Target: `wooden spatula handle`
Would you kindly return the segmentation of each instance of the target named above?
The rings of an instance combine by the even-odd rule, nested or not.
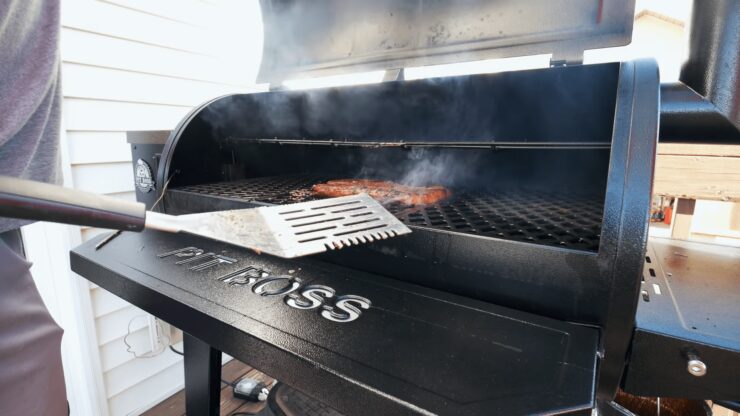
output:
[[[144,228],[146,214],[145,205],[137,202],[132,202],[44,183],[0,176],[0,216],[14,218],[65,223],[70,224],[123,230],[140,231]]]

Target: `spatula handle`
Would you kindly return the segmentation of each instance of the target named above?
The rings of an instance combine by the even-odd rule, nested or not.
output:
[[[0,176],[0,217],[5,217],[45,221],[123,230],[140,231],[144,228],[146,215],[145,205],[141,203],[126,201],[45,183]]]

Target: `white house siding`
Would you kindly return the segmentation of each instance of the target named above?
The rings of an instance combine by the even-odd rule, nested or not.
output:
[[[66,186],[135,201],[130,151],[125,132],[131,130],[169,130],[194,106],[210,98],[229,93],[252,91],[261,53],[262,33],[259,7],[255,1],[224,0],[63,0],[61,45],[63,90],[63,142],[66,146]],[[84,303],[90,305],[81,312],[92,315],[87,334],[98,350],[88,359],[98,361],[92,367],[98,369],[103,409],[111,416],[138,414],[183,387],[182,358],[168,351],[151,358],[136,358],[126,351],[123,338],[132,319],[144,313],[98,286],[84,283]],[[148,345],[146,319],[133,320],[130,344]],[[106,230],[82,227],[67,227],[71,234],[70,242],[84,241]],[[25,233],[29,247],[39,246],[44,233]]]

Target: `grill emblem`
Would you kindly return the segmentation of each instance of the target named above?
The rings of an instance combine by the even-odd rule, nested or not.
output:
[[[138,189],[142,192],[147,193],[153,190],[155,185],[151,168],[144,160],[138,159],[136,163],[135,170],[135,184]]]
[[[267,271],[253,266],[249,266],[222,276],[216,279],[231,286],[250,288],[254,294],[265,297],[282,297],[285,304],[292,308],[302,310],[318,310],[320,315],[325,319],[335,322],[344,323],[353,321],[359,318],[364,310],[370,309],[371,300],[355,295],[345,295],[337,296],[333,288],[322,285],[305,285],[301,279],[292,275],[272,275]],[[175,265],[187,266],[189,270],[199,272],[224,264],[236,264],[238,260],[208,252],[196,247],[188,247],[160,254],[159,259],[172,256],[182,260],[176,260]]]

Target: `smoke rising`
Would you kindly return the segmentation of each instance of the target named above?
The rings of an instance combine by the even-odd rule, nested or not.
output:
[[[422,148],[416,148],[409,152],[407,164],[405,165],[406,171],[401,178],[400,182],[405,185],[412,186],[424,186],[437,184],[447,186],[455,186],[459,182],[463,181],[472,174],[471,173],[468,165],[461,163],[460,157],[450,153],[434,154]]]
[[[359,160],[348,161],[348,163],[359,164],[360,168],[354,176],[359,178],[391,180],[409,186],[424,186],[439,185],[447,187],[462,187],[474,181],[478,174],[476,171],[479,167],[480,152],[460,149],[414,148],[410,150],[388,149],[363,151]],[[353,154],[353,158],[357,155]]]

